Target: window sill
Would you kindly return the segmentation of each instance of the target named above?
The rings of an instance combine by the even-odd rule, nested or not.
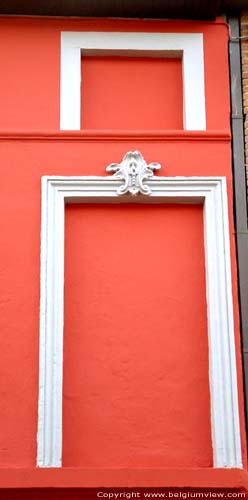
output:
[[[173,130],[139,130],[135,131],[115,130],[96,130],[84,129],[86,130],[75,131],[39,130],[35,131],[25,130],[8,130],[0,131],[0,141],[12,140],[25,141],[35,141],[88,142],[121,142],[132,141],[165,142],[188,142],[193,141],[206,142],[230,142],[231,138],[231,134],[228,130],[220,131],[195,131]]]

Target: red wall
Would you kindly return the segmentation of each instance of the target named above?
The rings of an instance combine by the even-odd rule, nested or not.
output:
[[[1,341],[0,362],[1,384],[0,467],[35,467],[37,418],[38,375],[40,211],[40,181],[42,175],[105,175],[105,168],[109,163],[120,160],[128,150],[139,149],[148,162],[157,161],[162,164],[161,175],[225,175],[228,183],[235,329],[236,338],[243,456],[245,461],[245,444],[235,250],[232,199],[231,150],[229,133],[228,32],[225,23],[154,22],[2,18],[0,22],[0,48],[3,71],[0,81],[0,159],[1,171],[0,194],[0,227],[2,238],[0,249],[0,321]],[[212,467],[209,406],[208,367],[202,216],[200,207],[126,207],[67,207],[66,222],[64,421],[64,465],[72,467],[119,467],[123,466],[162,467]],[[208,132],[196,134],[161,129],[161,119],[156,126],[161,132],[134,133],[133,129],[141,126],[135,118],[131,122],[121,107],[123,127],[131,130],[125,134],[107,132],[59,133],[59,73],[60,35],[61,30],[94,30],[204,32],[207,121]],[[99,100],[95,102],[88,86],[88,118],[82,126],[95,128],[122,127],[112,112],[103,121]],[[174,115],[169,102],[167,127],[181,129],[181,113],[178,105]],[[168,84],[167,93],[176,92],[181,103],[180,84],[175,75]],[[88,61],[88,76],[95,78],[98,61]],[[147,129],[151,110],[143,118]],[[159,103],[159,91],[155,101],[155,111]],[[118,104],[119,89],[113,96]],[[132,88],[126,97],[133,99]],[[114,67],[107,68],[109,78]],[[94,121],[89,117],[94,110]]]
[[[89,129],[125,129],[130,130],[149,129],[183,129],[183,98],[182,59],[113,57],[82,57],[82,128]]]
[[[195,467],[212,465],[212,455],[209,404],[207,329],[202,206],[112,206],[88,206],[67,208],[66,221],[65,294],[64,429],[63,460],[64,466],[105,467]]]
[[[216,23],[152,21],[147,22],[103,20],[67,20],[11,18],[0,18],[0,55],[2,67],[0,86],[0,129],[30,129],[34,130],[45,129],[59,129],[59,90],[60,68],[60,31],[92,31],[96,30],[166,32],[204,32],[204,51],[206,78],[206,89],[207,123],[208,129],[221,130],[229,128],[228,53],[227,49],[228,29],[225,23],[217,21]],[[140,83],[140,90],[145,87],[144,77]],[[147,74],[145,78],[151,80],[151,75]]]

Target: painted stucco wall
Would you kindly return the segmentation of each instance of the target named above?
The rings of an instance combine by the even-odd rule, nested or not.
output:
[[[38,390],[40,225],[41,176],[46,175],[105,175],[105,168],[110,162],[120,161],[126,151],[139,149],[148,161],[158,161],[162,164],[161,175],[176,176],[226,176],[228,184],[234,312],[243,461],[246,467],[242,374],[240,350],[236,263],[233,219],[228,68],[228,28],[220,18],[214,23],[153,21],[75,20],[21,18],[0,18],[0,59],[3,70],[0,82],[0,157],[1,173],[0,192],[1,264],[0,319],[1,343],[0,360],[1,384],[0,468],[11,469],[25,468],[35,475]],[[162,468],[189,469],[189,487],[193,479],[191,468],[212,469],[209,401],[203,237],[202,232],[202,210],[192,207],[163,209],[158,207],[157,212],[145,209],[121,211],[118,226],[113,223],[119,212],[105,206],[96,208],[68,207],[66,219],[65,330],[64,439],[64,465],[78,471],[92,467],[111,470],[117,467],[144,467],[152,472]],[[102,124],[101,106],[95,106],[92,97],[90,112],[94,111],[94,130],[85,129],[80,132],[59,132],[60,52],[60,31],[95,31],[204,32],[204,44],[207,132],[192,133],[181,131],[179,114],[176,130],[158,125],[158,130],[135,130],[130,127],[127,116],[122,130],[96,130],[97,115]],[[165,292],[159,269],[172,283],[165,291],[172,294],[166,314],[159,296]],[[151,323],[145,332],[140,323],[144,303],[152,312],[148,319],[153,325],[156,317],[159,324],[153,333]],[[117,296],[120,276],[122,299],[137,305],[128,317]],[[154,240],[159,236],[159,245],[146,236],[157,219],[158,225],[154,230]],[[142,245],[150,245],[151,259],[148,263],[142,254]],[[47,476],[46,485],[53,485],[52,471],[39,471]],[[117,103],[126,88],[121,83],[115,96]],[[130,260],[130,240],[134,236],[134,260]],[[99,278],[104,282],[102,297],[96,284]],[[125,329],[115,333],[117,323],[125,324]],[[126,332],[135,330],[134,338],[125,339]],[[146,85],[144,68],[139,91]],[[92,484],[99,485],[99,475],[93,475]],[[26,485],[24,476],[16,484]],[[140,482],[146,486],[146,472]],[[118,109],[110,109],[108,114],[118,113]],[[132,282],[133,272],[140,280]],[[97,64],[93,69],[94,77],[99,68]],[[90,330],[96,333],[93,342]],[[130,362],[135,352],[136,362]],[[174,85],[172,79],[167,91]],[[162,324],[167,321],[167,331]],[[89,308],[84,312],[85,302]]]

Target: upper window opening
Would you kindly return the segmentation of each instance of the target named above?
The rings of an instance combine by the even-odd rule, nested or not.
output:
[[[183,129],[183,93],[182,70],[182,59],[178,58],[128,57],[122,57],[114,56],[108,57],[94,56],[83,57],[81,62],[82,74],[81,99],[81,129],[118,129],[122,130]]]

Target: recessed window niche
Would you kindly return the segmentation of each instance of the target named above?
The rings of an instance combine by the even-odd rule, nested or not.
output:
[[[81,129],[142,130],[183,129],[183,93],[182,70],[182,59],[178,58],[130,57],[121,57],[115,56],[111,57],[91,56],[82,58],[81,65],[82,74],[81,101]]]

